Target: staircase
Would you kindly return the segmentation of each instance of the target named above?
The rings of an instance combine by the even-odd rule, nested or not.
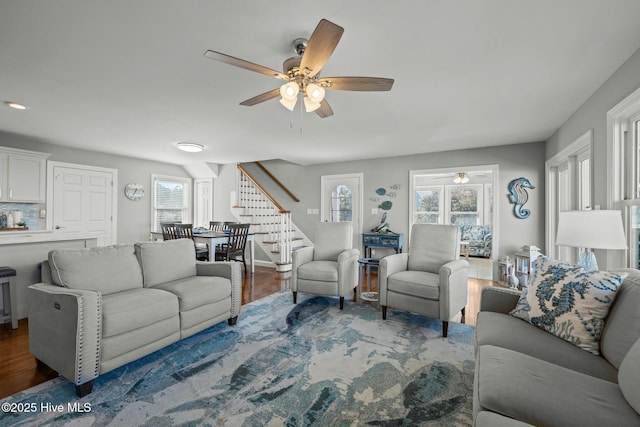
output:
[[[276,199],[282,199],[289,196],[296,201],[298,200],[259,163],[252,163],[238,164],[237,200],[231,210],[238,221],[251,224],[250,232],[254,233],[254,241],[267,255],[275,265],[278,272],[286,272],[291,270],[291,252],[299,247],[311,245],[310,241],[301,231],[297,230],[292,220],[290,211],[283,206],[284,202]]]

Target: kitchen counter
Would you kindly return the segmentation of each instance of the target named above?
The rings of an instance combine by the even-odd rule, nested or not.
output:
[[[16,232],[8,231],[0,233],[0,265],[12,267],[17,271],[16,281],[17,305],[16,309],[19,319],[27,317],[28,313],[27,289],[29,285],[40,282],[40,273],[39,264],[47,258],[50,250],[64,248],[88,248],[97,246],[97,236],[86,233],[66,233],[50,231],[25,230]]]
[[[64,233],[45,230],[25,230],[23,231],[7,231],[0,233],[0,245],[7,245],[28,243],[49,242],[94,239],[97,237],[88,233]]]

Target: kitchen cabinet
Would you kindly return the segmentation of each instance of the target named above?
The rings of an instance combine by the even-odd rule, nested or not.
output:
[[[46,198],[46,160],[50,154],[4,147],[0,147],[0,202],[31,203],[44,203]]]

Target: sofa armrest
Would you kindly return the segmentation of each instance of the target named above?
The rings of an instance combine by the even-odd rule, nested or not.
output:
[[[491,286],[486,286],[481,290],[480,311],[488,311],[507,314],[516,307],[518,301],[521,293],[521,291],[507,288],[502,288]]]
[[[29,340],[30,352],[39,360],[77,385],[82,385],[96,378],[100,372],[100,364],[102,329],[102,301],[100,292],[88,290],[71,289],[43,283],[30,285],[28,290],[29,308]]]
[[[314,251],[314,247],[310,246],[306,246],[292,251],[292,264],[291,279],[290,281],[291,285],[291,289],[293,292],[297,292],[297,271],[298,267],[309,262],[313,261]]]
[[[382,307],[387,305],[387,280],[389,276],[398,272],[407,270],[409,255],[408,253],[400,253],[386,256],[380,259],[379,266],[379,274],[378,278],[379,286],[379,303]]]
[[[357,249],[348,249],[340,253],[337,259],[338,269],[338,295],[342,297],[351,294],[353,289],[358,285],[358,260],[361,252]]]
[[[463,309],[467,305],[468,289],[468,277],[469,263],[465,260],[456,260],[445,263],[439,270],[440,284],[440,320],[448,320]]]
[[[237,262],[231,261],[201,262],[197,261],[196,264],[196,274],[199,276],[214,276],[223,277],[229,279],[231,283],[231,298],[232,302],[231,313],[231,318],[239,315],[241,310],[242,296],[242,277],[241,264]]]

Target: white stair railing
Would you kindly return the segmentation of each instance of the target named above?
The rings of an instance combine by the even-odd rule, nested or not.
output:
[[[290,211],[284,209],[256,182],[239,166],[240,176],[238,184],[238,197],[236,209],[242,211],[239,215],[250,223],[254,234],[262,238],[255,239],[275,263],[277,271],[291,271],[291,262],[292,242],[294,235]]]

